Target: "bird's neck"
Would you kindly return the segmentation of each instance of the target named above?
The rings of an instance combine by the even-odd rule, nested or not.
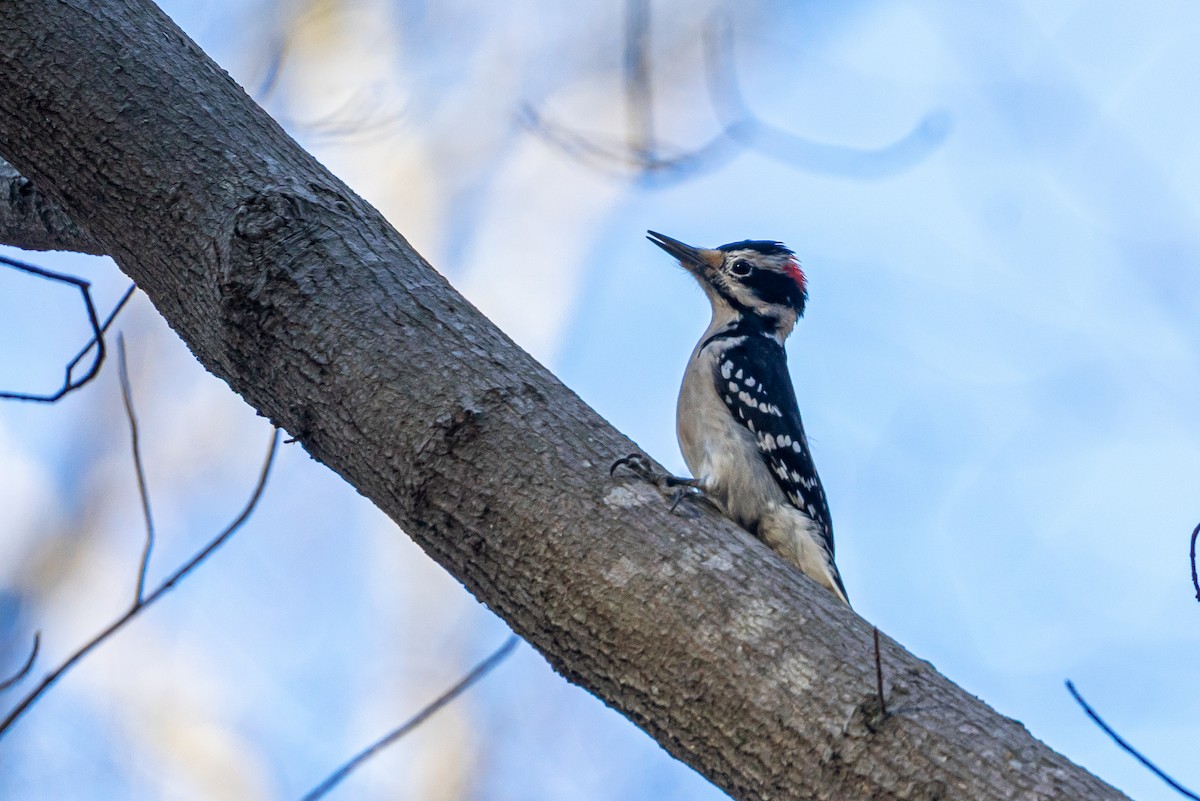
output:
[[[714,307],[713,318],[705,332],[700,349],[717,340],[753,336],[763,336],[774,339],[781,347],[795,323],[794,316],[785,321],[773,316],[757,314],[751,311],[736,309],[726,306],[722,308]]]

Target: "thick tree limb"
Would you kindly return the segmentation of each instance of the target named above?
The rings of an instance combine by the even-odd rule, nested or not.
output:
[[[31,182],[4,160],[0,158],[0,243],[28,250],[64,250],[104,256],[103,249],[91,236],[77,226],[60,206],[38,191]]]
[[[0,13],[0,153],[90,232],[147,294],[207,367],[389,514],[430,554],[541,651],[560,672],[618,709],[678,756],[738,798],[1115,799],[1123,797],[886,639],[881,644],[889,716],[878,708],[871,627],[730,523],[708,516],[690,520],[669,515],[661,498],[643,486],[609,480],[606,465],[633,446],[455,293],[379,214],[305,153],[158,9],[138,0],[6,1]]]

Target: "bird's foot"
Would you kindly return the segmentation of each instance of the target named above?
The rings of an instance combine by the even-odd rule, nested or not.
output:
[[[617,469],[623,467],[647,482],[658,485],[657,477],[663,474],[658,474],[653,468],[649,459],[643,453],[635,452],[614,461],[610,467],[610,476],[615,476]]]
[[[632,453],[615,461],[610,468],[610,476],[615,474],[616,470],[622,467],[628,470],[644,481],[654,485],[665,494],[672,489],[670,495],[671,501],[670,510],[673,514],[684,499],[713,506],[701,487],[700,479],[678,477],[655,469],[648,457],[640,453]]]

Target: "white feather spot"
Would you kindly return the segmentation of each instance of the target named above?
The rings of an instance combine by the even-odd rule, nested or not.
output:
[[[737,379],[741,379],[743,376],[743,370],[739,369],[734,377]]]
[[[728,385],[729,390],[731,393],[735,393],[739,392],[739,387],[737,383],[730,381]]]
[[[792,448],[794,452],[799,453],[801,452],[801,445],[799,441],[792,441]]]
[[[728,379],[731,377],[732,370],[733,366],[732,362],[726,360],[723,364],[721,368],[721,374],[723,378]]]
[[[752,387],[757,383],[755,379],[751,376],[747,376],[744,380],[745,385]]]

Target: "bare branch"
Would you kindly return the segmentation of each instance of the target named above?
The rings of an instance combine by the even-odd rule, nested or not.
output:
[[[691,150],[662,148],[654,134],[651,83],[647,55],[649,13],[643,0],[626,0],[625,95],[628,132],[624,144],[603,143],[552,122],[527,104],[518,111],[518,123],[574,159],[605,172],[627,174],[631,169],[643,183],[658,185],[691,177],[701,171],[720,167],[740,148],[752,149],[797,169],[856,178],[877,178],[904,171],[925,158],[944,141],[951,127],[947,113],[938,111],[926,115],[910,132],[894,142],[877,149],[852,148],[813,141],[768,124],[749,108],[742,96],[732,53],[732,29],[728,21],[714,17],[705,30],[705,67],[710,100],[723,125],[708,143]]]
[[[768,124],[749,108],[742,95],[734,58],[732,25],[714,16],[705,33],[707,75],[710,97],[715,110],[724,123],[724,132],[744,146],[792,167],[813,172],[865,179],[883,177],[907,170],[924,159],[944,142],[950,131],[949,115],[939,110],[926,114],[909,133],[878,149],[858,148],[823,143],[802,137]]]
[[[548,120],[529,104],[522,105],[517,116],[519,124],[568,155],[602,172],[623,176],[632,171],[637,180],[657,185],[688,177],[705,168],[712,168],[726,162],[736,148],[733,141],[722,131],[704,145],[689,151],[677,148],[663,147],[658,144],[654,126],[652,84],[648,53],[650,12],[647,0],[625,0],[624,88],[627,132],[623,142],[603,143]]]
[[[12,165],[0,158],[0,243],[31,251],[63,250],[96,255],[106,255],[105,250],[87,233],[80,228],[57,203],[38,191],[31,182],[19,173]]]
[[[122,628],[137,615],[152,604],[185,577],[235,533],[249,517],[261,497],[277,452],[279,441],[279,429],[274,429],[270,446],[256,485],[249,500],[237,517],[216,537],[140,602],[136,602],[131,608],[72,654],[43,678],[36,688],[26,695],[0,723],[0,738],[2,738],[36,701],[69,670],[95,648]]]
[[[35,632],[31,651],[25,662],[13,675],[0,681],[0,693],[7,690],[22,680],[30,671],[34,664],[40,648],[40,640],[41,632]]]
[[[265,105],[278,87],[287,55],[288,43],[287,37],[279,33],[274,39],[271,45],[270,55],[262,78],[253,94],[257,102],[261,105]]]
[[[650,11],[648,0],[625,0],[625,50],[624,54],[626,114],[629,151],[639,159],[653,160],[656,149],[654,138],[653,114],[653,104],[648,55]]]
[[[494,652],[478,664],[454,685],[399,727],[378,740],[341,766],[316,787],[303,797],[302,801],[314,801],[323,797],[354,770],[382,749],[398,740],[416,728],[435,713],[455,699],[471,686],[485,676],[509,656],[521,639],[516,635],[512,635]]]
[[[250,498],[237,517],[217,536],[145,598],[143,606],[148,605],[173,587],[228,540],[246,521],[253,512],[263,493],[279,445],[280,429],[274,429],[272,440],[257,483]]]
[[[1200,579],[1197,574],[1197,568],[1196,551],[1197,539],[1200,534],[1200,523],[1192,532],[1190,543],[1190,553],[1191,575],[1196,595],[1196,599],[1200,602]]]
[[[90,282],[76,277],[48,270],[0,255],[0,262],[20,271],[52,281],[70,284],[78,288],[82,294],[89,322],[93,331],[93,341],[97,350],[96,358],[87,373],[77,381],[72,380],[72,369],[78,361],[78,357],[68,365],[63,386],[53,394],[43,395],[0,391],[0,399],[9,399],[47,403],[56,402],[67,394],[85,385],[97,374],[105,356],[103,333],[90,292]]]
[[[312,141],[330,142],[334,141],[363,143],[383,139],[395,134],[397,124],[405,119],[406,110],[384,110],[380,101],[384,93],[377,84],[355,92],[332,111],[312,119],[302,120],[281,115],[276,117],[277,121],[291,132],[302,133]],[[252,94],[257,103],[265,107],[281,85],[288,62],[292,44],[291,33],[283,29],[274,31],[270,38],[262,76]]]
[[[1200,801],[1200,797],[1180,784],[1153,763],[1125,740],[1105,722],[1083,698],[1075,687],[1071,680],[1065,682],[1068,690],[1090,718],[1124,750],[1135,758],[1157,776],[1182,795],[1195,801]]]
[[[657,152],[653,154],[632,152],[626,143],[611,142],[606,143],[571,130],[544,117],[532,105],[524,104],[518,111],[517,120],[525,129],[592,169],[618,177],[624,177],[632,171],[637,179],[648,184],[659,185],[694,176],[704,170],[714,169],[726,163],[737,151],[739,145],[722,133],[700,147],[689,151],[668,149],[656,144]]]
[[[141,504],[146,525],[146,538],[140,562],[133,605],[135,609],[143,602],[146,573],[155,538],[154,527],[144,468],[139,443],[139,429],[133,405],[132,394],[127,367],[126,351],[123,334],[118,334],[118,370],[124,408],[130,427],[130,437],[136,476]]]
[[[312,141],[366,142],[379,140],[395,133],[395,127],[407,114],[406,110],[384,110],[380,102],[378,87],[372,89],[356,91],[341,104],[330,112],[311,120],[299,120],[280,116],[278,121],[290,131],[301,132]]]
[[[137,288],[136,284],[131,284],[105,319],[100,328],[101,335],[105,334],[117,316],[131,298]],[[71,377],[76,366],[103,338],[94,336],[77,354],[68,364],[66,369],[67,383],[71,384]]]

